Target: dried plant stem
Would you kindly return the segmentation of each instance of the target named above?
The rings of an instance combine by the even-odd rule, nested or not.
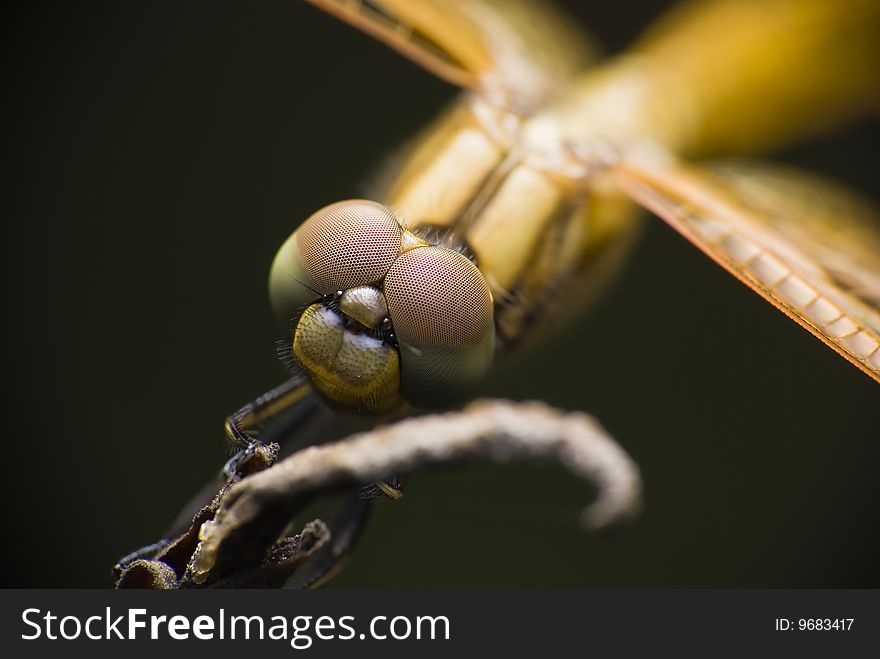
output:
[[[413,418],[366,432],[332,444],[307,448],[233,486],[223,497],[215,517],[202,526],[199,546],[190,565],[190,576],[196,584],[215,580],[244,565],[258,563],[304,503],[321,493],[379,480],[393,473],[411,473],[435,466],[479,458],[503,461],[514,458],[554,458],[575,474],[594,482],[598,488],[598,499],[581,513],[584,524],[597,529],[634,513],[639,507],[641,484],[637,466],[595,420],[582,413],[565,413],[538,402],[515,403],[507,401],[477,401],[461,411]]]

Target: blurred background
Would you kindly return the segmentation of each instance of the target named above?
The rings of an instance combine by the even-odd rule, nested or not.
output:
[[[28,2],[7,11],[3,39],[5,190],[3,227],[5,480],[2,586],[111,586],[111,567],[120,555],[157,539],[180,508],[220,468],[226,456],[223,417],[284,378],[273,349],[278,333],[266,299],[267,272],[276,248],[304,217],[331,201],[365,194],[379,165],[454,96],[454,90],[380,45],[297,0],[265,0],[255,3],[196,0],[189,2]],[[381,502],[358,552],[332,586],[740,586],[880,586],[880,478],[880,389],[870,380],[730,277],[658,220],[652,219],[626,270],[584,320],[487,384],[484,394],[537,399],[596,415],[640,464],[645,482],[645,511],[633,525],[609,534],[585,534],[576,521],[592,490],[553,465],[478,465],[414,477],[402,502]],[[779,159],[830,175],[877,201],[878,124],[864,122],[779,155]],[[637,0],[569,1],[567,7],[613,53],[623,48],[667,3]],[[638,340],[652,343],[651,358],[624,350]]]

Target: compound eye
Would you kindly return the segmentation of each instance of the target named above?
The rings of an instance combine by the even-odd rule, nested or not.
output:
[[[442,406],[467,395],[469,389],[483,378],[491,363],[494,349],[494,321],[492,296],[484,277],[472,262],[461,254],[441,247],[430,246],[409,250],[394,261],[385,277],[384,292],[401,352],[401,394],[412,404],[430,407]]]
[[[367,200],[347,200],[325,207],[308,218],[283,244],[273,262],[270,275],[270,298],[276,314],[281,322],[286,323],[322,295],[359,286],[380,282],[401,250],[402,230],[393,213],[386,206]]]

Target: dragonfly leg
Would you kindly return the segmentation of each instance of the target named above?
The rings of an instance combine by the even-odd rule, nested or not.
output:
[[[314,589],[320,587],[341,571],[362,535],[371,514],[374,501],[366,499],[358,492],[348,498],[331,527],[331,540],[306,561],[288,580],[284,587],[294,589]]]
[[[389,498],[393,500],[398,500],[403,497],[405,488],[408,478],[406,474],[393,474],[382,480],[363,487],[360,491],[360,496],[365,499],[374,501],[383,497]]]
[[[252,403],[250,403],[227,418],[224,426],[230,445],[239,448],[224,465],[223,473],[230,482],[241,478],[240,468],[255,452],[257,448],[263,445],[262,441],[250,431],[243,429],[246,427],[244,422],[251,411]]]
[[[257,427],[264,421],[304,401],[312,390],[304,375],[296,375],[284,383],[248,403],[226,419],[225,426],[226,434],[231,446],[238,449],[224,465],[223,472],[229,481],[236,481],[242,477],[241,466],[250,459],[258,449],[267,444],[256,433]]]

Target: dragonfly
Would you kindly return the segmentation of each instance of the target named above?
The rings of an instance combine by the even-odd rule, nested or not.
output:
[[[462,91],[460,98],[409,144],[371,198],[333,202],[307,218],[281,247],[271,267],[269,293],[274,312],[291,333],[280,349],[293,377],[228,417],[226,434],[240,450],[226,466],[230,480],[241,478],[240,466],[265,443],[257,431],[261,424],[317,398],[334,408],[374,416],[389,424],[420,408],[447,407],[467,398],[500,359],[533,343],[546,326],[590,300],[626,258],[644,209],[661,218],[707,256],[866,375],[880,383],[880,229],[873,209],[837,185],[802,172],[745,159],[706,164],[708,156],[753,156],[880,107],[880,6],[870,1],[777,0],[763,3],[729,0],[685,4],[666,15],[624,54],[594,66],[589,41],[550,3],[414,0],[310,0],[314,5],[365,32]],[[401,497],[404,481],[393,474],[375,486],[385,497]]]
[[[549,6],[536,3],[446,2],[343,2],[316,0],[312,3],[380,40],[467,93],[410,146],[404,163],[377,195],[384,203],[367,200],[340,201],[316,212],[283,244],[271,268],[270,297],[277,317],[294,327],[286,355],[304,375],[241,410],[226,423],[231,440],[250,446],[245,430],[315,390],[336,407],[369,414],[393,414],[411,406],[434,407],[463,398],[485,376],[497,354],[512,350],[535,333],[535,326],[603,279],[632,235],[636,205],[651,210],[738,279],[869,376],[880,382],[880,238],[870,209],[832,185],[797,172],[755,163],[730,162],[712,168],[685,163],[683,157],[756,152],[795,138],[824,123],[877,107],[876,2],[772,2],[765,6],[732,0],[695,4],[675,12],[626,54],[585,74],[587,47]]]

